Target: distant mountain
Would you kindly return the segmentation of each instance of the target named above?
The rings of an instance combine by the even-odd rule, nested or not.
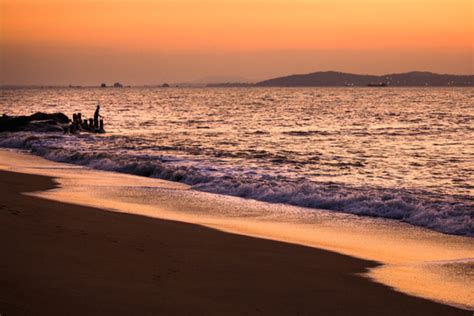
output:
[[[415,86],[474,86],[474,75],[461,75],[439,74],[428,72],[412,72],[396,74],[389,74],[380,76],[372,75],[362,75],[330,71],[325,72],[319,72],[304,74],[293,75],[271,79],[255,83],[256,86],[273,87],[298,87],[321,86]]]

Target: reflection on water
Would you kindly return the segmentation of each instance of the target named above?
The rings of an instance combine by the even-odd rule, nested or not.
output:
[[[373,269],[369,275],[378,282],[385,283],[410,294],[419,295],[464,308],[474,310],[474,292],[471,287],[474,281],[474,258],[465,258],[467,259],[419,262],[394,265],[384,265]]]
[[[474,225],[472,221],[474,177],[474,136],[472,124],[474,105],[474,90],[470,88],[312,88],[294,89],[274,88],[234,89],[150,89],[144,88],[88,89],[32,89],[0,90],[0,112],[23,114],[35,111],[62,111],[70,115],[74,112],[82,112],[84,117],[92,115],[97,101],[101,102],[108,135],[39,135],[28,133],[0,136],[0,146],[28,148],[37,154],[56,161],[77,163],[99,169],[123,172],[178,181],[191,185],[194,189],[280,203],[395,219],[443,232],[474,236]]]

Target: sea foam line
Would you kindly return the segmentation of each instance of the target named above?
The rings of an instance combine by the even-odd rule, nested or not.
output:
[[[440,232],[461,235],[474,236],[473,215],[473,202],[467,197],[461,201],[451,196],[437,196],[421,191],[388,188],[356,187],[333,183],[318,183],[307,181],[296,181],[257,174],[252,177],[231,173],[226,173],[224,169],[217,172],[201,169],[196,165],[168,163],[159,156],[134,155],[92,151],[81,147],[81,143],[98,141],[93,137],[86,137],[79,140],[76,136],[54,134],[15,133],[13,134],[4,133],[0,137],[0,147],[25,149],[32,153],[53,161],[77,164],[100,170],[112,171],[181,182],[191,185],[193,189],[214,193],[236,196],[273,203],[281,203],[310,208],[330,210],[365,216],[379,217],[400,220],[418,226],[429,228]],[[75,142],[73,146],[60,146],[70,141]]]

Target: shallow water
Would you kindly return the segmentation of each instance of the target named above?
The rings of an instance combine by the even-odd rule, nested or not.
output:
[[[86,165],[93,168],[123,172],[183,182],[198,190],[261,200],[400,220],[442,232],[473,236],[474,184],[474,101],[474,88],[310,88],[176,89],[144,88],[86,89],[32,89],[0,90],[0,113],[25,114],[38,111],[92,114],[96,103],[100,101],[108,133],[104,135],[41,135],[29,133],[0,135],[0,146],[24,148],[52,160]]]

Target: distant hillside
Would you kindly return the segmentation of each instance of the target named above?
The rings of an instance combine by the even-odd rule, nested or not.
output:
[[[372,75],[362,75],[330,71],[327,72],[318,72],[306,74],[293,75],[266,80],[256,83],[256,86],[279,87],[297,87],[320,86],[356,86],[379,85],[385,84],[389,86],[474,86],[474,75],[460,75],[438,74],[427,72],[412,72],[396,74],[389,74],[380,76]]]

